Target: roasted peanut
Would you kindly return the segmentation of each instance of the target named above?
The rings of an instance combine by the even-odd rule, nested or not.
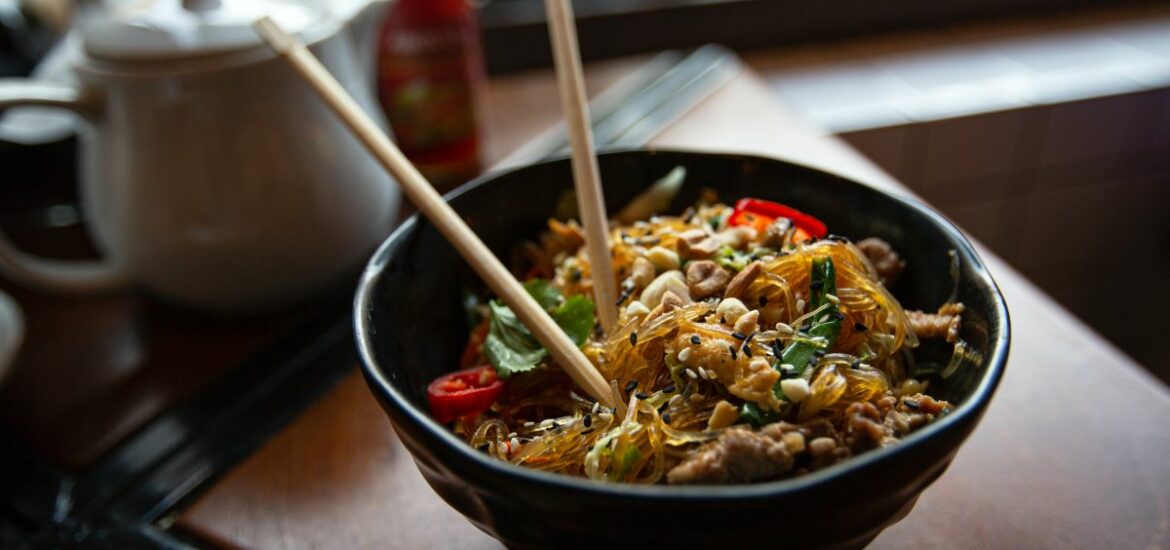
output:
[[[762,263],[758,261],[754,261],[733,277],[727,287],[724,296],[728,298],[743,298],[748,288],[763,271],[763,267]]]

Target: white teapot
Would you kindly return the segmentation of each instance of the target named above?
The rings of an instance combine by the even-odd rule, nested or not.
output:
[[[395,184],[298,77],[264,45],[249,25],[258,17],[266,14],[302,39],[370,113],[380,116],[373,94],[373,22],[384,3],[364,0],[360,9],[343,10],[325,3],[243,0],[155,0],[117,9],[83,26],[84,54],[74,68],[79,86],[0,78],[0,108],[21,105],[54,106],[74,111],[86,121],[80,133],[80,194],[90,233],[104,256],[99,262],[55,261],[23,254],[0,234],[0,272],[16,282],[45,290],[89,293],[133,284],[169,302],[211,312],[238,313],[272,309],[310,296],[348,275],[389,232],[399,203]]]

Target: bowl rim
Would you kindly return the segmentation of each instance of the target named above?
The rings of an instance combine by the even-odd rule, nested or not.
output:
[[[978,420],[1002,378],[1010,348],[1010,321],[1008,309],[1001,292],[974,246],[950,220],[912,195],[891,193],[862,182],[790,160],[751,154],[705,151],[677,148],[619,147],[600,150],[599,156],[674,154],[787,164],[821,177],[839,180],[869,189],[922,214],[936,224],[966,255],[976,282],[985,286],[991,295],[991,305],[1002,321],[1002,329],[995,340],[989,342],[988,369],[968,398],[950,413],[905,437],[895,445],[870,450],[817,471],[786,479],[738,485],[643,485],[610,483],[527,468],[501,461],[478,452],[418,407],[386,378],[374,356],[365,313],[371,306],[376,285],[390,259],[389,249],[400,239],[415,229],[420,220],[418,212],[407,219],[381,244],[368,263],[361,277],[354,300],[354,327],[363,373],[401,414],[418,424],[461,459],[476,464],[503,480],[554,485],[564,489],[621,498],[646,498],[731,499],[770,498],[785,494],[801,492],[843,476],[852,470],[864,468],[912,452],[933,436],[965,422]],[[444,200],[448,202],[506,175],[538,166],[568,162],[569,156],[562,155],[545,160],[486,173],[444,195]]]

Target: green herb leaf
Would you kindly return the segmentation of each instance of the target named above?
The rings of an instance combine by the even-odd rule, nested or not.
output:
[[[528,371],[537,367],[542,359],[547,355],[547,351],[543,348],[509,308],[501,303],[493,300],[490,304],[491,318],[489,325],[489,333],[484,343],[484,354],[496,370],[500,377],[506,379],[515,373]]]
[[[810,310],[826,306],[819,318],[811,320],[807,338],[801,337],[793,338],[782,352],[780,363],[793,365],[798,373],[802,373],[808,366],[818,349],[830,350],[835,343],[841,328],[841,322],[837,317],[839,310],[835,305],[827,300],[826,295],[836,294],[835,269],[831,256],[818,256],[813,259],[810,277]],[[773,386],[774,393],[777,397],[786,399],[781,389],[780,381]],[[814,338],[819,338],[823,340],[819,345]],[[823,323],[820,318],[826,319]]]
[[[744,420],[753,426],[760,427],[770,423],[776,422],[780,419],[780,415],[774,412],[761,409],[755,402],[745,402],[740,409],[740,418]]]
[[[573,295],[553,311],[552,317],[565,333],[579,346],[585,343],[593,329],[596,322],[594,314],[594,301],[581,295]]]
[[[525,289],[544,309],[549,310],[561,304],[564,299],[560,291],[544,279],[533,279],[523,284]]]
[[[723,267],[737,272],[743,270],[752,259],[750,254],[739,252],[729,246],[722,246],[712,258],[717,264]]]
[[[505,379],[516,373],[534,370],[548,354],[528,329],[520,321],[512,310],[498,301],[489,302],[491,313],[488,335],[484,343],[484,355],[496,370],[499,376]],[[593,300],[576,294],[565,300],[559,290],[546,281],[535,279],[525,284],[525,288],[541,306],[551,311],[552,318],[579,347],[586,341],[595,324]]]

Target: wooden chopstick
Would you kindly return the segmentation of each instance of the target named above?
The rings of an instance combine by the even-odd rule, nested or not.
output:
[[[550,35],[562,107],[566,120],[572,151],[571,158],[577,202],[586,234],[586,249],[589,257],[595,303],[602,326],[608,335],[615,327],[617,319],[617,291],[609,244],[609,230],[585,91],[573,12],[568,0],[545,0]]]
[[[444,236],[485,282],[513,311],[577,384],[596,400],[609,407],[617,406],[609,385],[572,340],[562,330],[475,234],[328,71],[303,44],[285,32],[271,18],[263,17],[252,25],[272,49],[287,60],[378,160],[397,180],[407,196],[418,209]]]

